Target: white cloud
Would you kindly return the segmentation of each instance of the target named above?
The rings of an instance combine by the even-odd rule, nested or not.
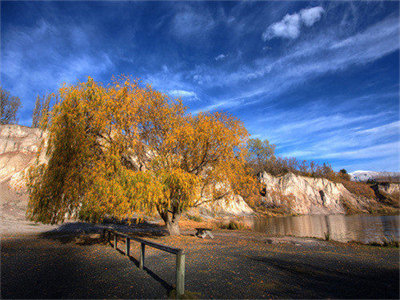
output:
[[[302,9],[300,12],[301,19],[305,25],[309,27],[321,19],[323,12],[324,14],[324,10],[323,8],[318,6],[319,7],[314,7],[307,9]]]
[[[329,158],[352,159],[368,159],[391,156],[392,157],[397,156],[400,152],[400,141],[395,141],[397,142],[392,142],[358,149],[354,150],[345,151],[328,153],[316,157],[318,158],[325,159]]]
[[[287,14],[281,21],[271,24],[262,35],[264,41],[266,41],[278,37],[292,39],[296,39],[300,34],[301,25],[303,24],[309,27],[320,20],[324,11],[323,7],[318,6],[310,8],[306,9],[302,9],[299,13]]]
[[[340,72],[356,65],[363,65],[381,58],[399,49],[399,23],[397,17],[387,17],[387,18],[367,28],[362,32],[339,40],[336,34],[325,33],[299,43],[278,59],[272,59],[268,57],[256,60],[252,67],[241,66],[234,72],[226,72],[207,67],[197,68],[191,72],[196,77],[195,81],[199,84],[211,87],[220,87],[229,86],[235,83],[248,82],[248,88],[239,95],[230,96],[220,99],[203,109],[207,110],[214,107],[219,107],[219,101],[226,108],[237,105],[237,101],[230,101],[234,98],[243,98],[250,94],[257,95],[259,100],[271,99],[295,85],[329,72]],[[268,80],[263,79],[268,75]]]
[[[396,121],[391,123],[375,127],[361,130],[360,130],[356,133],[362,135],[373,134],[378,134],[381,136],[399,134],[400,136],[400,121]]]
[[[180,98],[184,98],[188,100],[198,100],[198,97],[196,93],[192,91],[180,90],[172,90],[168,91],[168,94],[173,97]]]
[[[221,54],[216,57],[215,58],[216,61],[222,60],[227,57],[225,56],[227,55]]]
[[[298,13],[291,15],[287,14],[281,21],[273,24],[269,26],[265,32],[263,33],[263,37],[264,41],[269,40],[275,37],[281,37],[285,38],[294,39],[298,37],[300,33],[300,17]]]

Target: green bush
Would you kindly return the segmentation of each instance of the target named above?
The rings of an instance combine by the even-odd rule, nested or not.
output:
[[[196,215],[187,215],[187,219],[197,222],[202,222],[203,220],[200,216]]]
[[[236,230],[242,230],[247,228],[247,226],[242,222],[237,221],[233,220],[232,220],[228,222],[230,223],[226,223],[222,222],[217,223],[217,227],[221,229]]]

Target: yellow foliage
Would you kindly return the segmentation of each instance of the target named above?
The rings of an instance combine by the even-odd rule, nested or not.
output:
[[[42,126],[50,133],[47,151],[49,163],[36,166],[29,171],[29,215],[32,219],[49,223],[56,223],[64,220],[66,216],[74,216],[88,220],[97,221],[106,216],[129,218],[136,212],[158,212],[166,221],[169,214],[176,215],[190,207],[199,205],[206,198],[211,201],[231,194],[251,182],[245,177],[243,147],[248,135],[242,123],[234,117],[221,113],[201,113],[194,116],[188,113],[179,99],[173,99],[164,94],[127,77],[121,77],[106,87],[89,78],[87,82],[62,87],[58,94],[59,102],[53,106]]]

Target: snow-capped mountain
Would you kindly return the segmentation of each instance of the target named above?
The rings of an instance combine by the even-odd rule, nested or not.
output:
[[[366,181],[374,179],[385,176],[400,176],[400,172],[380,172],[370,171],[366,171],[358,170],[360,171],[355,171],[351,173],[349,173],[350,176],[352,181]]]

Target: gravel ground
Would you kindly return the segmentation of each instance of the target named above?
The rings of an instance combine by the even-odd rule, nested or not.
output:
[[[272,238],[260,233],[245,231],[216,231],[214,239],[199,239],[193,236],[194,231],[187,230],[182,237],[147,237],[147,239],[171,246],[184,248],[186,252],[186,288],[190,297],[203,298],[399,298],[399,253],[397,248],[384,248],[297,238]],[[132,257],[128,258],[119,251],[114,250],[111,245],[100,242],[97,234],[83,235],[56,233],[26,236],[4,237],[1,242],[1,298],[167,298],[175,281],[175,259],[173,255],[150,248],[146,248],[145,270],[138,270],[137,263],[139,244],[132,241]],[[122,240],[119,244],[121,250],[125,248]]]

